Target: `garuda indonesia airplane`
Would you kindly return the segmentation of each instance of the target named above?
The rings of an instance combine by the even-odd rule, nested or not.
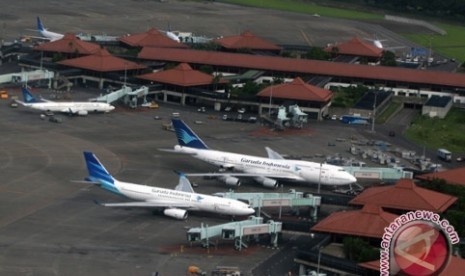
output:
[[[240,177],[247,177],[252,178],[257,182],[268,188],[277,188],[279,184],[278,180],[295,181],[335,186],[340,185],[350,185],[356,182],[356,178],[341,167],[333,165],[300,160],[292,160],[283,158],[280,154],[267,147],[268,157],[261,157],[215,150],[209,148],[194,131],[179,118],[173,118],[172,123],[176,133],[178,143],[173,150],[163,150],[179,153],[189,154],[193,157],[219,167],[222,171],[215,173],[190,173],[185,175],[192,176],[215,176],[228,185],[233,186],[240,186]]]
[[[188,215],[188,211],[201,211],[234,216],[242,216],[254,214],[255,210],[245,203],[237,200],[195,193],[189,181],[184,174],[180,174],[178,185],[173,189],[169,189],[123,182],[116,179],[110,174],[93,153],[89,152],[83,152],[89,175],[84,182],[98,185],[104,189],[135,201],[112,203],[99,203],[100,205],[108,207],[131,207],[154,208],[162,208],[164,215],[178,219],[186,219]]]
[[[23,101],[16,100],[16,102],[24,106],[35,109],[43,111],[55,112],[66,113],[73,115],[85,116],[90,112],[104,112],[104,113],[112,111],[115,107],[107,103],[97,102],[59,102],[51,101],[40,99],[35,98],[26,87],[22,88],[23,97]]]

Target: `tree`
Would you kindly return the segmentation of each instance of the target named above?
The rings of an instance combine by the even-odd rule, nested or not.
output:
[[[356,237],[347,237],[343,239],[343,248],[346,258],[358,262],[363,262],[375,260],[377,258],[379,258],[379,249],[372,246],[366,241],[360,238]]]
[[[252,81],[247,81],[243,87],[242,90],[242,94],[249,95],[256,95],[260,90],[260,86],[256,83]]]
[[[382,56],[381,59],[381,65],[386,66],[397,66],[396,60],[395,59],[395,55],[393,52],[389,51],[384,51]]]
[[[210,65],[202,65],[199,67],[199,71],[204,72],[204,73],[212,75],[214,71],[212,66]]]
[[[331,54],[318,47],[312,47],[306,54],[304,57],[308,59],[321,60],[329,60],[331,56]]]

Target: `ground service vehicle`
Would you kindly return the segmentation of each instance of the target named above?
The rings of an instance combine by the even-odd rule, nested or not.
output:
[[[452,156],[451,152],[445,149],[440,148],[437,152],[437,156],[444,161],[449,162],[451,162]]]

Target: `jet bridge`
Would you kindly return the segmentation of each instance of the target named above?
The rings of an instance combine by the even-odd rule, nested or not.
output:
[[[298,192],[292,188],[288,193],[236,193],[232,191],[224,193],[216,193],[215,195],[238,200],[247,200],[252,208],[256,208],[258,213],[261,213],[261,207],[289,207],[293,208],[297,213],[299,207],[310,207],[312,211],[311,214],[312,219],[316,220],[318,207],[321,205],[321,196],[313,196],[312,194],[308,194],[304,196],[303,192]]]
[[[0,75],[0,84],[11,83],[27,83],[32,81],[47,80],[49,81],[48,86],[51,87],[51,81],[54,77],[55,76],[54,72],[46,70],[42,70],[38,69],[39,70],[29,71],[24,71],[17,73],[11,73]]]
[[[112,103],[122,98],[124,103],[132,108],[136,108],[137,104],[138,98],[143,98],[143,103],[147,103],[146,96],[148,93],[148,87],[143,86],[136,90],[132,90],[132,88],[127,86],[123,86],[120,90],[114,91],[96,98],[92,100],[98,102]]]
[[[273,221],[271,220],[266,223],[263,223],[263,218],[261,217],[250,216],[248,220],[238,221],[240,222],[234,222],[213,226],[209,226],[202,223],[200,228],[190,228],[187,233],[187,238],[190,243],[200,241],[203,247],[208,248],[212,244],[211,240],[212,238],[221,236],[222,239],[235,241],[235,248],[240,251],[243,248],[247,248],[248,246],[246,242],[252,235],[267,234],[271,235],[271,243],[273,247],[277,247],[278,233],[282,231],[282,223]]]

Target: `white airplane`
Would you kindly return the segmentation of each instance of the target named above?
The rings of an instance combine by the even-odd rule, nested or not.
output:
[[[179,37],[175,33],[171,31],[171,27],[169,23],[168,25],[168,29],[167,31],[161,30],[159,31],[166,34],[166,36],[175,41],[179,43],[181,43],[181,41]]]
[[[45,39],[52,41],[58,40],[63,38],[65,36],[62,34],[49,31],[45,28],[44,27],[39,17],[37,17],[37,29],[40,35]]]
[[[86,116],[90,112],[108,112],[113,111],[115,107],[107,103],[95,102],[57,102],[45,100],[39,100],[34,97],[26,87],[22,87],[23,99],[25,100],[23,101],[16,100],[16,102],[24,106],[43,111],[50,112],[54,112],[67,113],[73,115]]]
[[[179,118],[172,118],[172,124],[176,133],[179,144],[174,147],[174,150],[163,150],[179,153],[187,154],[206,162],[220,167],[221,172],[215,173],[185,174],[189,176],[215,176],[225,183],[230,186],[237,186],[241,185],[239,177],[250,177],[264,186],[268,188],[277,188],[279,183],[277,179],[313,183],[325,185],[350,185],[356,182],[356,178],[341,167],[328,164],[298,160],[289,160],[284,158],[278,153],[267,147],[268,158],[227,152],[214,150],[209,149],[205,143]]]
[[[166,31],[166,35],[173,40],[179,43],[181,42],[178,36],[174,33],[170,31]]]
[[[150,186],[136,184],[119,181],[110,175],[94,154],[90,152],[84,152],[85,159],[89,175],[84,182],[98,185],[102,188],[109,191],[136,201],[131,202],[111,203],[99,203],[100,205],[108,207],[128,207],[163,208],[164,215],[178,219],[186,219],[188,215],[188,211],[201,211],[234,216],[244,216],[254,214],[255,210],[245,203],[237,200],[195,193],[188,179],[182,174],[180,174],[179,182],[175,189],[168,189]]]

